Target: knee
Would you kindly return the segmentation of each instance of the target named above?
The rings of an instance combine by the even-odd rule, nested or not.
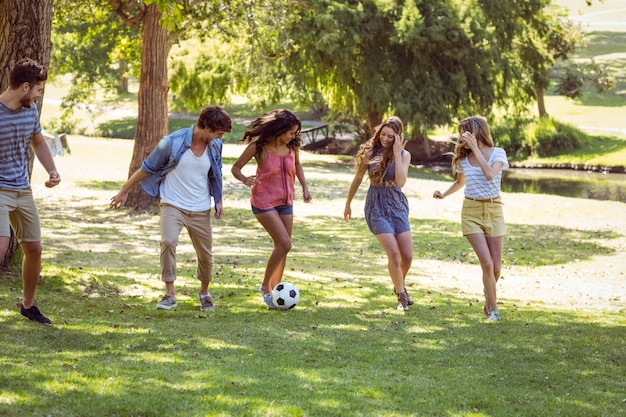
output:
[[[400,252],[396,251],[395,251],[388,254],[388,259],[390,264],[394,266],[400,266],[402,259]]]
[[[42,253],[42,247],[41,242],[22,242],[21,246],[23,251],[26,258],[41,257]]]
[[[289,253],[292,247],[292,243],[290,239],[286,239],[279,241],[275,242],[275,250],[279,253],[286,255]]]
[[[496,280],[500,277],[501,271],[501,266],[497,264],[494,264],[494,268],[493,269]]]
[[[165,239],[160,242],[160,245],[163,250],[168,249],[175,249],[177,246],[178,240],[174,239]]]
[[[481,266],[484,272],[495,273],[494,266],[494,264],[491,259],[488,259],[481,261]]]

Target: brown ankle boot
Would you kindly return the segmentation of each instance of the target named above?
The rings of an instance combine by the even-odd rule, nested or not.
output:
[[[399,293],[395,293],[397,294],[398,301],[397,310],[404,311],[408,311],[409,309],[408,295],[407,295],[406,291],[403,290],[403,291]]]

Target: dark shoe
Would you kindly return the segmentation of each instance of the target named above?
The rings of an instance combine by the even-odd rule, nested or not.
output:
[[[37,306],[33,305],[31,308],[27,309],[22,305],[21,308],[21,314],[29,319],[29,320],[38,322],[45,325],[51,325],[51,320],[41,313]]]
[[[201,311],[215,311],[213,300],[210,294],[205,295],[199,294],[199,298],[201,305]]]
[[[409,311],[408,296],[405,290],[400,293],[396,293],[398,298],[398,301],[397,310],[404,311]]]
[[[407,302],[409,306],[413,305],[414,304],[414,300],[412,298],[408,293],[406,289],[407,288],[404,288],[404,292],[406,293],[407,298]]]

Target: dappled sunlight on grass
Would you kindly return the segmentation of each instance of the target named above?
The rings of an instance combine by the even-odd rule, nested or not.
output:
[[[362,217],[365,184],[353,202],[354,219],[347,224],[342,218],[345,195],[353,175],[349,166],[332,166],[332,157],[314,158],[306,177],[316,186],[313,204],[295,203],[293,242],[283,280],[295,283],[301,291],[301,302],[291,311],[267,310],[258,290],[273,243],[249,209],[249,188],[227,181],[224,218],[214,221],[214,276],[210,287],[217,311],[203,312],[199,310],[196,256],[186,232],[181,233],[176,291],[178,306],[169,312],[154,308],[165,287],[159,276],[159,215],[136,215],[127,210],[107,210],[118,178],[75,178],[56,190],[36,189],[44,239],[44,263],[37,294],[39,307],[53,320],[54,326],[37,326],[22,318],[15,306],[22,294],[19,273],[6,274],[0,287],[1,375],[0,414],[12,417],[31,415],[101,416],[106,415],[189,415],[209,412],[215,415],[337,416],[394,415],[500,415],[505,403],[512,414],[562,415],[596,415],[620,413],[624,380],[616,370],[624,360],[621,341],[625,324],[619,300],[587,307],[583,302],[568,308],[544,300],[543,293],[524,292],[531,285],[554,285],[546,294],[558,299],[578,292],[553,283],[584,282],[594,289],[606,281],[624,279],[618,256],[624,241],[624,227],[615,216],[623,204],[520,194],[505,197],[509,233],[505,240],[504,279],[497,284],[502,321],[496,324],[485,323],[479,264],[460,228],[461,194],[443,202],[431,199],[432,191],[450,183],[412,175],[406,189],[410,200],[414,258],[406,286],[416,302],[408,312],[397,311],[386,256]],[[546,381],[573,381],[551,384],[546,393]],[[602,266],[593,262],[601,255]]]

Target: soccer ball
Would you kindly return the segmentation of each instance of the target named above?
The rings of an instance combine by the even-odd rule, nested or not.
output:
[[[272,292],[272,302],[278,309],[287,310],[291,309],[296,306],[299,300],[300,296],[299,290],[294,284],[287,282],[281,282],[275,286]]]

